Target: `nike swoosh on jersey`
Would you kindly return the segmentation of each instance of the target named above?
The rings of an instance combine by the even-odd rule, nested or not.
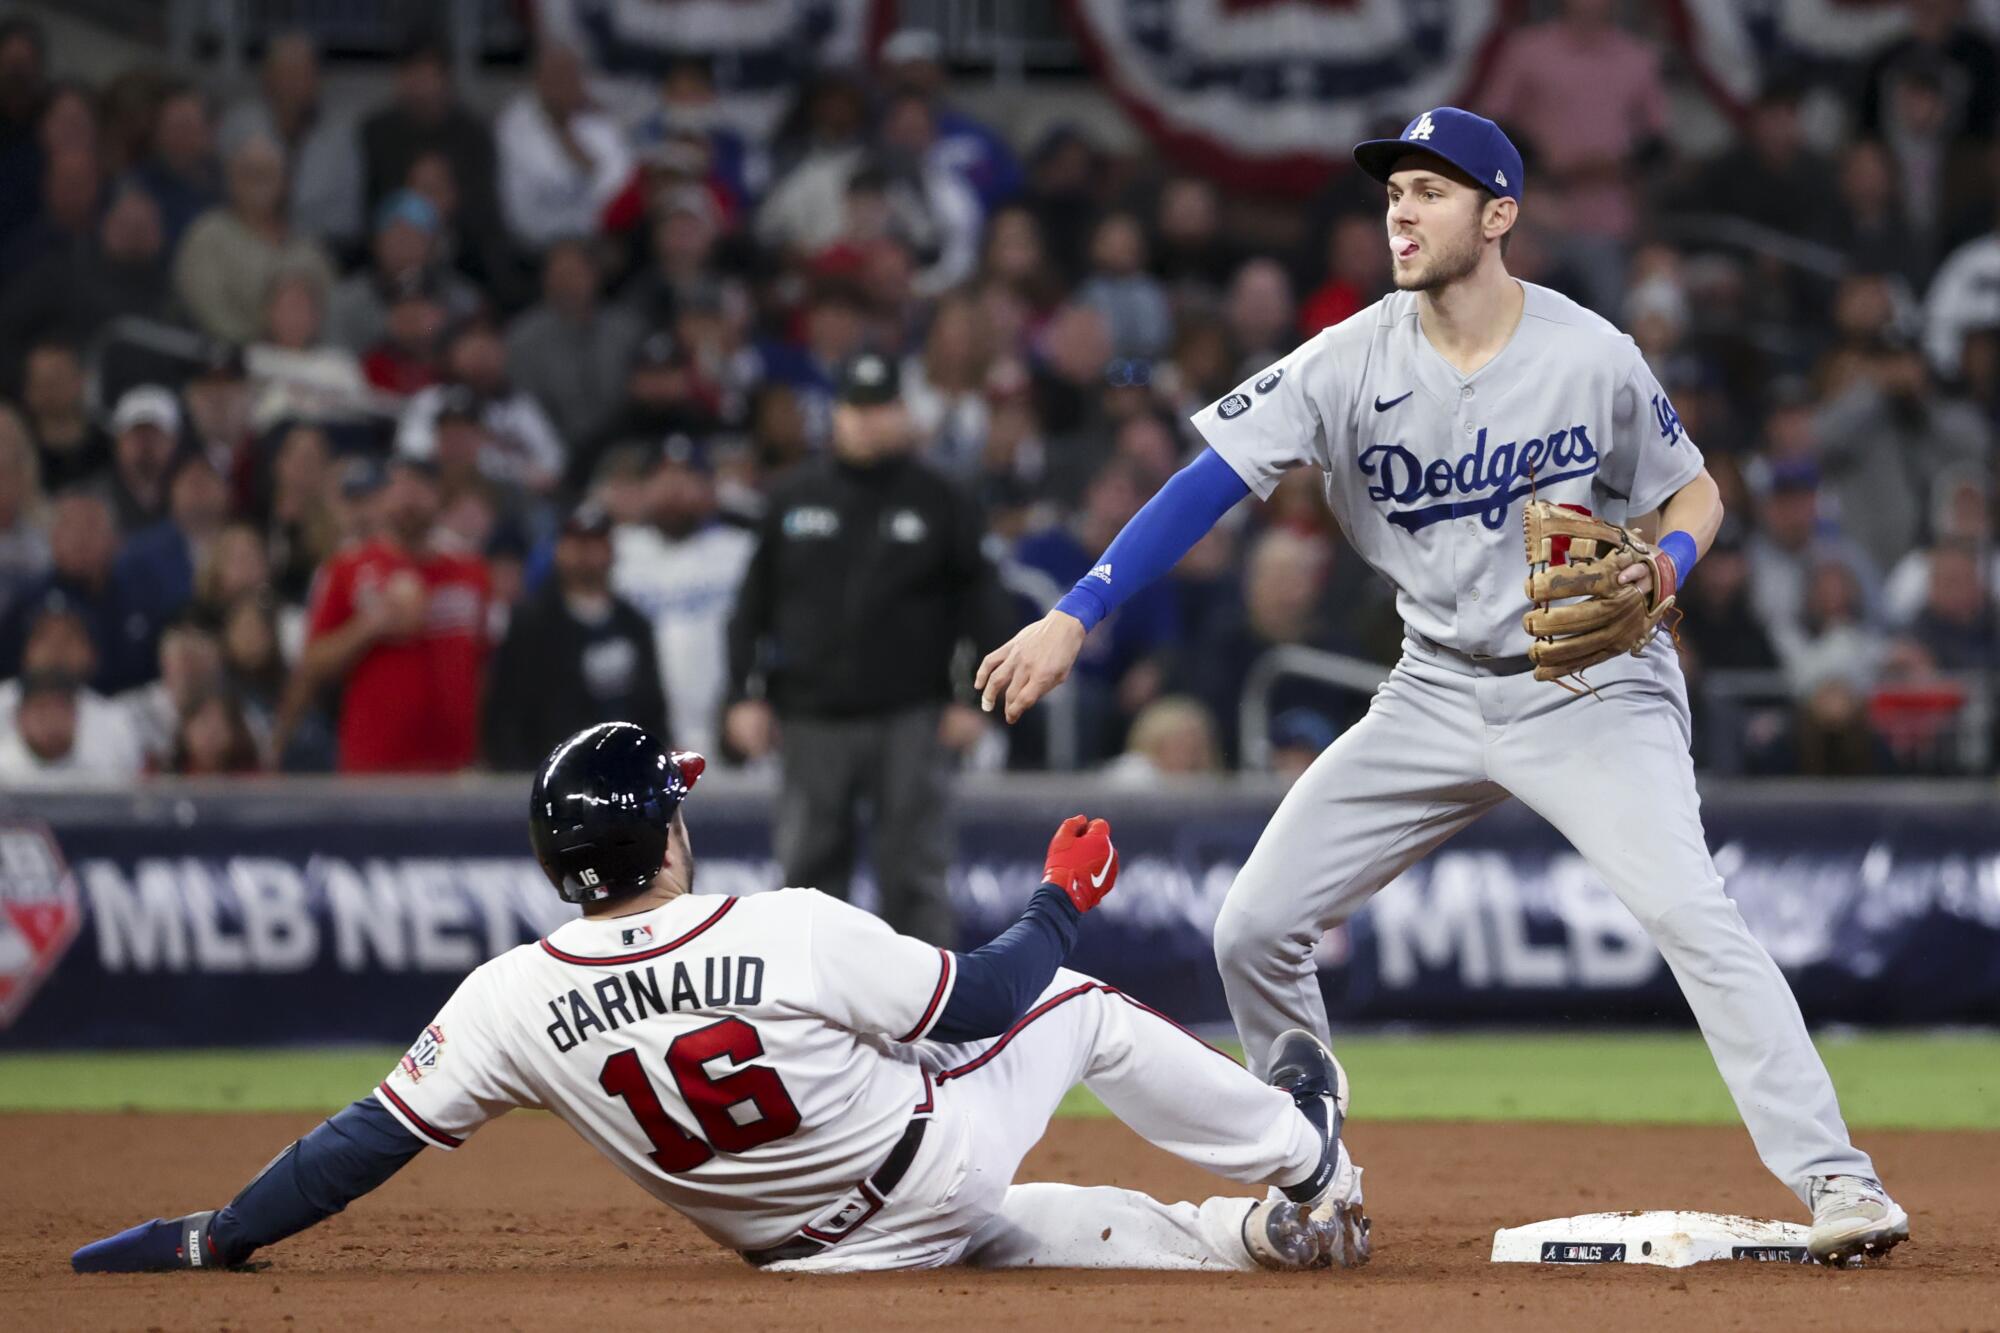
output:
[[[1374,402],[1374,409],[1378,412],[1384,412],[1394,407],[1412,395],[1415,391],[1411,390],[1396,398],[1386,401],[1378,396]]]
[[[1115,860],[1115,847],[1108,856],[1106,861],[1100,869],[1091,879],[1092,888],[1101,888],[1111,866]]]

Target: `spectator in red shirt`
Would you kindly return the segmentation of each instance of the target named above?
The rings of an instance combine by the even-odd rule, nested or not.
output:
[[[1373,215],[1348,214],[1334,220],[1327,237],[1326,280],[1307,297],[1300,310],[1299,332],[1308,337],[1343,321],[1380,298],[1385,289],[1386,274],[1379,260],[1381,219]]]
[[[300,700],[337,681],[342,688],[338,727],[338,769],[343,772],[438,772],[465,768],[476,756],[490,586],[488,570],[478,557],[435,550],[430,539],[439,507],[439,491],[430,465],[401,457],[391,463],[387,480],[377,500],[380,522],[378,535],[331,558],[316,581],[309,616],[309,635],[292,696]]]

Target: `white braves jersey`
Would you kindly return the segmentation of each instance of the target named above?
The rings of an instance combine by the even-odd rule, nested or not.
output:
[[[653,525],[620,525],[613,533],[612,589],[635,605],[653,623],[673,745],[713,755],[722,704],[727,691],[727,625],[756,543],[751,533],[714,523],[681,540],[672,540]]]
[[[1251,381],[1191,417],[1207,442],[1260,498],[1268,498],[1284,471],[1309,462],[1322,469],[1327,500],[1357,553],[1393,583],[1405,625],[1433,641],[1468,653],[1513,656],[1527,652],[1524,539],[1519,504],[1532,493],[1622,523],[1653,511],[1700,472],[1702,458],[1633,341],[1604,319],[1551,290],[1523,282],[1524,308],[1513,337],[1490,362],[1464,376],[1432,346],[1420,327],[1417,294],[1398,292],[1315,336]]]
[[[515,948],[473,970],[376,1092],[377,1099],[407,1128],[430,1145],[451,1150],[484,1122],[514,1107],[539,1107],[555,1113],[639,1184],[731,1249],[757,1249],[782,1240],[881,1166],[917,1111],[929,1109],[930,1085],[910,1046],[934,1026],[956,979],[953,955],[894,932],[878,918],[814,890],[789,889],[739,898],[684,896],[642,914],[568,922],[543,940]]]

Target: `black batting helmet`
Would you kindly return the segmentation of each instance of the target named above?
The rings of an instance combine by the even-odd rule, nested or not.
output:
[[[705,758],[693,752],[668,752],[651,734],[635,724],[614,721],[587,728],[558,745],[536,775],[531,797],[530,832],[534,851],[545,873],[565,902],[581,903],[628,895],[645,889],[663,867],[672,817],[705,768]]]

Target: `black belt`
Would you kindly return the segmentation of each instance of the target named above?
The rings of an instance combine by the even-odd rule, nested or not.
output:
[[[1412,642],[1420,651],[1448,656],[1472,668],[1475,673],[1496,676],[1512,676],[1532,671],[1535,664],[1528,655],[1501,657],[1469,652],[1438,643],[1406,627],[1406,631]]]
[[[883,1163],[874,1173],[830,1209],[824,1210],[790,1239],[763,1249],[743,1252],[743,1257],[752,1265],[760,1268],[774,1263],[810,1257],[849,1237],[855,1229],[881,1209],[890,1193],[906,1175],[922,1143],[929,1120],[928,1115],[913,1118]]]

